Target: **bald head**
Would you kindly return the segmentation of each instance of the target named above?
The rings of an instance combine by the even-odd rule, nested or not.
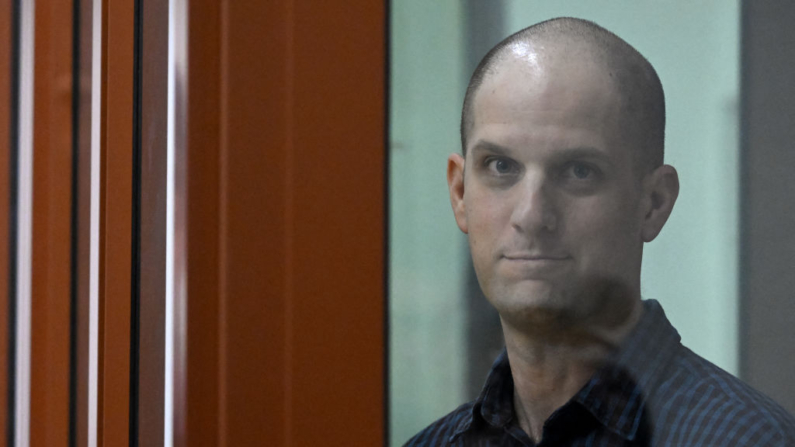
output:
[[[469,135],[476,124],[477,115],[474,110],[481,87],[508,66],[521,62],[527,71],[526,81],[531,83],[534,78],[534,71],[543,71],[553,67],[578,67],[589,75],[606,77],[620,97],[624,136],[633,147],[637,166],[644,174],[663,164],[665,116],[664,96],[661,83],[653,67],[640,53],[616,35],[592,22],[573,18],[558,18],[536,24],[509,36],[487,53],[474,72],[466,92],[462,113],[461,128],[462,150],[466,156]]]

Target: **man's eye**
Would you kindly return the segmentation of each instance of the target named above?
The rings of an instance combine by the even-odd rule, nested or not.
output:
[[[487,159],[486,164],[487,168],[493,173],[499,175],[505,175],[513,173],[516,171],[516,167],[514,163],[509,160],[504,159],[500,158]]]
[[[565,174],[573,178],[580,180],[586,180],[591,178],[596,174],[595,169],[588,165],[581,163],[572,163],[567,169]]]

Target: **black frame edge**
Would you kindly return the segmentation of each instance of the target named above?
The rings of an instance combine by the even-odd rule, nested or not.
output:
[[[8,324],[7,419],[7,445],[12,446],[16,437],[16,416],[15,412],[16,390],[16,362],[17,358],[16,343],[17,321],[16,317],[17,309],[17,266],[16,262],[18,251],[17,241],[18,231],[18,187],[19,173],[18,169],[19,157],[19,98],[20,80],[19,72],[20,66],[21,23],[21,0],[11,0],[11,36],[10,87],[9,160],[10,173],[9,178],[9,242],[8,263],[9,267],[8,290]]]
[[[129,436],[129,447],[138,447],[139,417],[139,401],[140,317],[140,271],[141,249],[141,208],[142,116],[143,12],[143,0],[135,0],[134,11],[133,93],[132,172],[132,213],[131,239],[132,243],[131,252],[131,315],[130,338]]]

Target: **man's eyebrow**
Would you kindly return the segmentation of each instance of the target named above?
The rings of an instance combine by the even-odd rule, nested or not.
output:
[[[575,147],[563,149],[558,151],[554,154],[554,158],[569,160],[578,159],[594,159],[602,161],[606,163],[612,163],[610,155],[599,149],[592,147],[584,146],[586,147]]]
[[[613,164],[610,155],[594,147],[586,146],[577,146],[558,150],[553,153],[551,158],[561,160],[588,159],[593,159],[602,161],[606,163]],[[513,150],[492,142],[481,140],[474,145],[471,150],[472,153],[483,152],[504,156],[512,156]]]
[[[509,156],[512,151],[507,148],[491,142],[480,140],[475,144],[471,150],[473,154],[477,152],[486,152],[504,156]]]

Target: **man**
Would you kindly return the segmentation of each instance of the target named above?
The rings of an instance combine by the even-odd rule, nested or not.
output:
[[[662,86],[652,66],[630,45],[598,25],[579,19],[562,18],[540,23],[508,37],[487,54],[474,73],[464,101],[461,129],[463,151],[449,157],[447,175],[453,211],[459,228],[468,235],[475,271],[484,294],[500,315],[507,350],[496,361],[479,398],[455,410],[409,440],[409,446],[474,445],[543,446],[660,446],[795,446],[795,422],[780,406],[684,347],[657,302],[639,297],[643,244],[656,238],[672,211],[679,189],[676,169],[663,163],[665,113]]]

